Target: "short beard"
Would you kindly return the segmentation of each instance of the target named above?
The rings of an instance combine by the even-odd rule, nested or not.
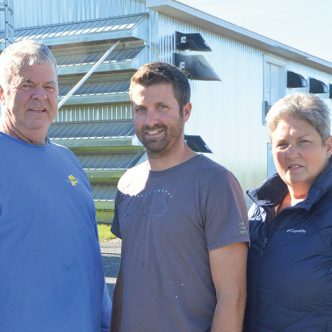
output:
[[[175,130],[170,130],[165,125],[161,125],[153,128],[154,129],[162,129],[164,132],[164,137],[160,140],[155,142],[147,140],[145,140],[144,135],[138,137],[141,142],[145,148],[147,153],[150,158],[157,159],[167,156],[169,154],[171,154],[175,147],[180,141],[184,139],[183,134],[183,126],[182,128],[178,126]],[[143,132],[148,128],[144,127]]]

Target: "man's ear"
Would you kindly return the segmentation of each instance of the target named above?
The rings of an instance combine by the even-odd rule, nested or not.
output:
[[[186,103],[183,107],[183,117],[185,123],[189,118],[191,114],[192,105],[191,102]]]
[[[4,92],[2,87],[0,85],[0,104],[4,104]]]

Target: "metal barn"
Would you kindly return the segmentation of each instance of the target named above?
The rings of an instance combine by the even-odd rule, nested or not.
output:
[[[99,221],[111,222],[117,181],[123,172],[145,158],[144,150],[135,138],[128,92],[130,77],[142,63],[158,60],[175,64],[185,71],[190,79],[192,91],[193,112],[186,129],[186,140],[190,146],[229,168],[239,179],[244,190],[257,185],[273,170],[269,153],[268,136],[263,121],[265,115],[271,104],[281,97],[292,92],[299,91],[318,94],[332,107],[332,63],[328,62],[205,13],[173,0],[34,0],[33,6],[26,0],[5,0],[0,3],[0,51],[8,42],[29,38],[40,40],[50,46],[57,59],[60,88],[59,104],[63,104],[54,123],[50,129],[49,135],[54,142],[67,146],[78,156],[91,182]],[[92,75],[73,92],[70,98],[64,99],[68,93],[90,70]]]

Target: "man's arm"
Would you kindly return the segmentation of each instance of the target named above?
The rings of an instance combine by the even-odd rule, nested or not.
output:
[[[216,291],[217,303],[212,324],[211,332],[241,332],[242,330],[244,313],[246,298],[246,264],[248,247],[247,243],[234,243],[230,245],[209,251],[209,256],[212,276]]]
[[[121,264],[113,294],[112,314],[111,323],[111,327],[110,332],[120,332],[121,322],[122,300],[122,283],[123,285],[122,279]]]
[[[110,297],[106,283],[104,283],[104,288],[102,304],[101,323],[101,325],[100,332],[108,332],[110,327],[111,313],[112,309],[112,305]]]

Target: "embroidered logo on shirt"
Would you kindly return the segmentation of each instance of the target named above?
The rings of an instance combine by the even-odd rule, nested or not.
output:
[[[70,182],[72,186],[76,186],[79,182],[78,178],[77,180],[76,177],[73,175],[69,175],[68,177],[68,181]]]
[[[240,229],[240,234],[247,234],[248,232],[247,228],[244,222],[242,221],[241,220],[238,224]]]
[[[287,229],[287,231],[285,232],[290,233],[301,233],[305,234],[306,232],[306,230],[304,229]]]

